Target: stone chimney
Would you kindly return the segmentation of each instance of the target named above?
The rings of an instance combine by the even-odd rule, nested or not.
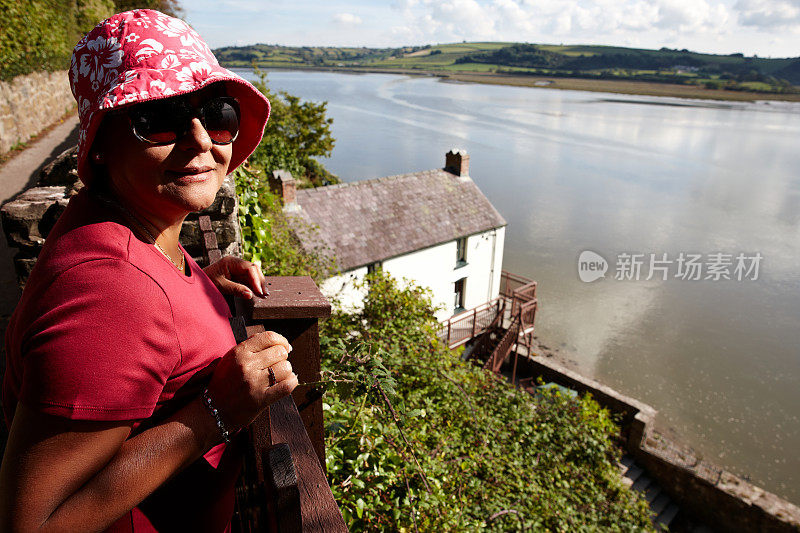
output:
[[[464,150],[455,149],[448,152],[446,156],[445,170],[461,177],[469,177],[469,154]]]
[[[291,173],[285,170],[274,170],[272,176],[269,181],[270,189],[283,200],[284,209],[290,211],[299,209],[299,207],[296,201],[296,182]]]

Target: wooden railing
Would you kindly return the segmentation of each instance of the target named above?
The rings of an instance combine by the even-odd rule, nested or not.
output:
[[[512,301],[511,312],[512,318],[516,313],[520,305],[535,299],[536,293],[537,282],[521,276],[513,274],[504,270],[501,272],[500,295]]]
[[[250,427],[250,449],[238,487],[234,531],[248,532],[347,531],[340,511],[326,479],[323,417],[321,399],[313,390],[300,384],[293,394],[271,405]],[[289,359],[300,383],[319,381],[320,359],[318,319],[330,315],[330,305],[309,277],[269,277],[266,282],[270,293],[267,298],[248,302],[237,299],[235,306],[237,312],[232,325],[238,341],[261,331],[268,330],[282,334],[293,347]]]
[[[538,300],[534,298],[532,300],[522,303],[519,307],[519,313],[521,326],[523,330],[527,329],[534,326],[535,322],[536,311],[538,310]]]
[[[507,357],[518,338],[520,330],[520,323],[517,316],[510,325],[486,362],[484,368],[489,369],[493,372],[498,373],[506,357]]]
[[[486,368],[500,367],[514,345],[520,341],[529,346],[532,336],[537,306],[536,293],[537,282],[527,278],[504,271],[501,271],[500,296],[488,302],[449,318],[442,323],[438,333],[440,338],[451,350],[482,335],[494,326],[506,327],[506,331],[487,362]],[[480,346],[476,346],[472,353],[481,353]],[[516,334],[508,334],[513,329]]]
[[[503,312],[504,300],[497,298],[469,310],[453,316],[442,323],[439,330],[439,337],[441,341],[447,344],[450,349],[454,349],[483,333],[495,319],[499,315]]]
[[[251,300],[233,299],[231,326],[238,343],[254,334],[267,330],[282,334],[293,348],[289,360],[300,384],[291,395],[271,405],[249,428],[249,443],[236,493],[235,512],[231,530],[244,533],[347,532],[347,527],[326,479],[323,415],[321,397],[315,390],[301,384],[320,381],[320,350],[318,320],[330,315],[331,306],[310,277],[267,277],[266,282],[269,293],[268,297]],[[200,216],[199,223],[204,239],[206,255],[210,263],[222,258],[208,216]]]
[[[529,352],[532,344],[533,330],[538,303],[536,297],[536,282],[527,278],[513,274],[503,270],[501,274],[501,282],[500,293],[502,297],[510,301],[509,323],[507,329],[487,360],[484,367],[496,373],[500,372],[502,365],[516,345],[514,363],[512,373],[512,383],[516,378],[516,372],[520,345],[526,346]]]
[[[505,270],[501,270],[501,280],[499,292],[501,295],[511,298],[515,292],[525,294],[532,291],[531,296],[535,296],[535,292],[536,282],[528,278],[511,273]]]

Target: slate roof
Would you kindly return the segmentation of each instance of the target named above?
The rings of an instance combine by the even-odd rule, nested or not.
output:
[[[426,171],[297,191],[297,202],[301,209],[294,214],[316,227],[319,231],[301,232],[300,239],[305,248],[328,248],[335,254],[338,268],[344,271],[506,225],[503,218],[470,178],[457,176],[444,170]]]

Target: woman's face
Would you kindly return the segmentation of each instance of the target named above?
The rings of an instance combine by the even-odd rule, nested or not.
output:
[[[126,113],[108,115],[98,136],[93,152],[99,153],[108,170],[112,189],[124,202],[140,211],[163,221],[172,221],[185,216],[188,212],[201,210],[211,205],[226,176],[232,153],[232,144],[222,145],[214,144],[198,118],[193,118],[189,131],[174,143],[162,146],[153,145],[139,139],[133,133],[130,121]],[[221,95],[222,89],[214,86],[187,95],[190,105],[197,108],[213,97]]]

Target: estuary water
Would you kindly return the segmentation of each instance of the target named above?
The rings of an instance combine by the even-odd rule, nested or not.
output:
[[[800,504],[800,226],[800,105],[731,103],[441,82],[433,78],[389,75],[269,71],[270,86],[315,101],[327,101],[337,147],[325,165],[346,182],[441,167],[447,150],[457,146],[470,152],[470,176],[508,221],[504,268],[539,281],[538,338],[576,360],[582,372],[659,410],[658,426],[671,429],[705,458]],[[579,258],[586,250],[594,261],[579,274]],[[590,282],[581,280],[593,277],[606,262],[605,276]]]

